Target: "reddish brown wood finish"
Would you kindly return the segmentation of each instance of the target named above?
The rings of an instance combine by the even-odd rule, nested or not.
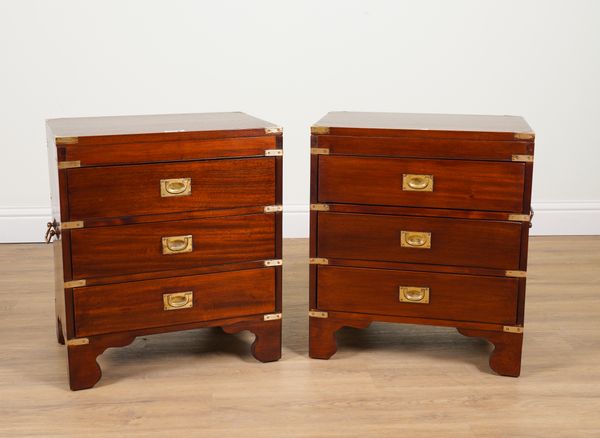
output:
[[[124,166],[115,166],[68,169],[69,201],[71,220],[84,220],[88,218],[99,218],[181,212],[196,210],[218,209],[258,205],[273,205],[275,201],[275,164],[273,158],[266,157],[250,159],[202,161]],[[161,180],[191,178],[191,193],[186,196],[161,197]]]
[[[521,359],[522,353],[523,333],[511,333],[458,328],[458,332],[466,336],[483,338],[493,344],[495,348],[490,357],[489,362],[490,367],[497,373],[504,376],[519,377],[521,369]]]
[[[331,318],[319,318],[311,317],[309,320],[309,357],[316,359],[328,359],[337,352],[337,344],[335,336],[336,332],[343,327],[352,327],[360,329],[366,328],[370,325],[370,321],[366,320],[346,320]]]
[[[516,324],[516,316],[518,289],[518,280],[514,278],[414,272],[393,270],[354,268],[327,266],[320,266],[318,270],[318,309],[356,313],[416,317],[435,319],[467,321],[512,325]],[[400,286],[409,287],[429,288],[429,304],[419,303],[400,302],[399,297]]]
[[[237,157],[264,156],[266,149],[276,149],[276,138],[282,138],[271,135],[258,137],[224,138],[204,140],[189,139],[185,140],[142,141],[124,147],[122,143],[110,144],[103,144],[101,148],[94,144],[87,144],[82,138],[82,144],[64,145],[65,161],[80,161],[82,167],[118,164],[143,163],[178,161]]]
[[[251,350],[257,359],[263,361],[277,360],[281,354],[281,319],[276,319],[281,310],[281,267],[265,267],[264,261],[281,257],[282,213],[264,212],[265,205],[282,205],[282,156],[265,156],[267,149],[282,149],[281,128],[242,113],[215,113],[48,120],[48,143],[54,218],[57,222],[84,221],[84,228],[59,230],[60,242],[55,243],[56,281],[57,341],[67,343],[71,389],[91,388],[102,375],[95,358],[107,348],[127,345],[137,336],[204,327],[223,327],[227,331],[251,330],[258,336]],[[160,197],[160,179],[192,178],[191,196]],[[162,255],[162,237],[193,235],[193,252]],[[194,305],[191,309],[164,310],[163,293],[194,291]],[[65,283],[81,279],[86,281],[86,287],[64,288]]]
[[[74,307],[76,326],[76,333],[78,337],[164,326],[197,321],[204,321],[251,315],[271,313],[275,311],[275,275],[274,268],[258,269],[179,277],[156,280],[136,281],[122,284],[86,287],[74,289]],[[191,291],[193,295],[193,307],[173,310],[163,310],[163,294]]]
[[[76,280],[94,277],[197,267],[255,260],[273,259],[275,255],[274,235],[275,231],[274,214],[258,214],[253,215],[132,225],[127,226],[87,228],[72,230],[72,254],[73,276]],[[162,251],[162,237],[192,235],[193,251],[186,253],[165,255]]]
[[[489,365],[499,374],[519,376],[522,334],[516,333],[523,326],[525,302],[525,278],[518,278],[526,272],[529,218],[530,209],[533,162],[534,132],[521,117],[333,112],[314,124],[312,132],[311,204],[322,204],[311,212],[311,236],[310,257],[316,258],[310,270],[310,307],[324,318],[310,317],[310,357],[329,358],[336,350],[334,332],[344,325],[366,326],[373,321],[458,327],[464,335],[485,337],[496,346]],[[434,175],[433,192],[402,190],[402,174]],[[431,232],[431,249],[401,248],[400,231]],[[429,287],[429,304],[399,302],[399,286]]]
[[[318,241],[318,257],[348,259],[359,259],[460,266],[515,270],[519,269],[521,227],[519,223],[505,222],[399,216],[328,213],[324,212],[319,214],[318,225],[320,231]],[[431,248],[401,247],[401,231],[414,231],[431,233]]]
[[[512,161],[512,155],[533,155],[533,143],[525,141],[486,141],[458,139],[452,138],[434,139],[425,137],[415,138],[397,137],[360,137],[324,135],[318,137],[318,145],[313,147],[328,148],[330,155],[382,156],[389,157],[422,158],[441,158],[446,159]]]
[[[433,160],[339,156],[321,156],[319,160],[319,202],[389,205],[398,205],[420,207],[518,212],[523,211],[524,163],[507,163],[483,161]],[[432,192],[406,191],[402,189],[402,174],[420,174],[433,175],[434,187]]]

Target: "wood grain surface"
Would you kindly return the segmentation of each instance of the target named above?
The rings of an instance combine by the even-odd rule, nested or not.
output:
[[[88,218],[102,218],[124,216],[145,215],[262,205],[262,206],[275,204],[275,158],[265,158],[197,161],[182,163],[169,163],[68,169],[68,182],[69,210],[72,220],[84,220]],[[190,178],[191,194],[184,196],[161,196],[161,180],[177,179]]]
[[[401,324],[373,323],[367,330],[343,329],[337,333],[339,351],[328,361],[308,359],[308,240],[284,241],[284,277],[283,358],[270,364],[257,363],[248,350],[254,336],[248,332],[228,336],[219,329],[205,329],[138,337],[129,347],[108,349],[99,359],[105,374],[93,390],[73,392],[68,389],[64,347],[56,342],[54,328],[52,248],[42,245],[0,245],[0,437],[40,436],[49,437],[100,437],[113,436],[156,437],[173,436],[184,437],[401,437],[594,437],[600,435],[600,351],[597,347],[600,328],[600,236],[531,237],[522,372],[518,380],[498,376],[487,366],[491,345],[483,339],[461,336],[455,329]]]
[[[523,209],[523,198],[525,169],[523,163],[446,160],[428,160],[370,157],[338,156],[326,156],[319,157],[319,202],[389,205],[420,207],[519,212]],[[403,174],[433,175],[433,191],[403,191]]]

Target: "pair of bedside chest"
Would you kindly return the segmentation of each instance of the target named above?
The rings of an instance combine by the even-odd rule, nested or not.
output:
[[[48,224],[47,238],[55,247],[57,332],[59,342],[67,344],[70,387],[75,390],[92,387],[102,376],[95,359],[107,348],[127,345],[140,335],[218,326],[229,334],[248,329],[257,336],[251,349],[258,361],[269,362],[281,358],[282,212],[282,128],[241,113],[203,114],[60,119],[48,121],[48,132],[54,221]],[[327,359],[336,351],[335,332],[343,326],[366,327],[373,321],[453,326],[465,335],[483,337],[496,345],[489,364],[500,374],[518,376],[520,368],[533,148],[532,130],[518,117],[446,116],[372,113],[330,113],[312,128],[311,152],[310,285],[310,357]]]

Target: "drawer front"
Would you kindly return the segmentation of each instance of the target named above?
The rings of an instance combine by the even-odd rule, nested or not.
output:
[[[471,321],[512,325],[516,324],[518,280],[514,278],[492,277],[421,272],[324,266],[319,266],[317,278],[317,289],[318,309],[323,310],[449,320],[460,321]],[[419,301],[401,301],[401,295],[404,300],[410,299]]]
[[[275,163],[273,158],[256,158],[252,159],[206,161],[68,169],[69,212],[71,218],[75,220],[94,218],[181,212],[185,211],[263,205],[271,205],[275,203]]]
[[[320,156],[319,161],[318,196],[319,202],[386,205],[496,211],[519,212],[523,211],[524,176],[524,163],[472,161],[384,158],[335,156]]]
[[[258,260],[273,259],[275,255],[275,214],[256,214],[239,216],[130,225],[75,229],[71,233],[72,272],[75,279],[176,269]]]
[[[318,257],[448,265],[515,270],[519,270],[521,235],[521,224],[513,222],[403,216],[333,213],[321,212],[318,216],[318,240],[317,249]]]
[[[275,306],[275,277],[274,268],[258,269],[144,281],[79,288],[74,290],[74,310],[77,337],[202,321],[274,312]]]

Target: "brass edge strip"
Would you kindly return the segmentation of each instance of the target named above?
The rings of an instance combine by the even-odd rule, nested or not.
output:
[[[282,212],[283,210],[283,206],[281,205],[272,205],[270,206],[266,206],[264,207],[264,211],[265,213]]]
[[[62,222],[60,225],[61,230],[75,229],[84,227],[84,221],[70,221],[68,222]]]
[[[57,145],[60,144],[62,145],[67,144],[77,144],[78,142],[78,137],[56,137],[55,141]]]
[[[330,154],[330,150],[327,148],[311,148],[311,155],[328,155]]]
[[[527,274],[527,272],[525,271],[511,270],[507,270],[506,272],[505,270],[505,275],[509,277],[525,278]]]
[[[86,286],[86,280],[84,279],[82,280],[77,280],[64,282],[64,287],[65,289],[70,288],[81,287]]]
[[[283,128],[281,127],[267,127],[269,128],[265,128],[265,134],[278,134],[283,132]]]
[[[312,126],[311,127],[311,134],[317,134],[315,135],[324,134],[329,134],[330,130],[330,128],[326,126],[318,126],[314,125]]]
[[[264,266],[271,267],[278,266],[282,266],[283,264],[283,260],[279,259],[275,259],[271,260],[265,260],[264,262]]]
[[[281,149],[269,149],[265,150],[265,156],[283,156],[283,150]]]
[[[508,216],[508,220],[511,221],[522,221],[529,222],[531,218],[531,215],[525,214],[509,214]]]
[[[328,318],[328,312],[315,310],[308,310],[310,311],[308,313],[309,317],[320,318]]]
[[[533,161],[534,156],[532,155],[512,155],[512,161],[517,162],[533,162],[534,160]]]
[[[68,345],[66,346],[76,346],[85,345],[89,344],[89,339],[87,338],[76,338],[68,340],[67,340],[66,344]]]
[[[309,264],[314,265],[328,265],[329,263],[328,259],[326,258],[309,258]]]
[[[513,333],[517,333],[519,334],[524,332],[524,328],[519,326],[503,326],[503,330],[504,332]]]
[[[325,204],[310,204],[310,210],[313,211],[329,211],[329,205]]]
[[[63,169],[76,168],[81,167],[81,162],[78,160],[74,161],[64,161],[58,162],[58,169]]]
[[[282,318],[282,313],[277,313],[273,314],[267,314],[263,316],[263,320],[266,321],[281,320]]]
[[[533,133],[516,133],[515,132],[514,137],[516,140],[531,140],[535,138],[535,134]]]

